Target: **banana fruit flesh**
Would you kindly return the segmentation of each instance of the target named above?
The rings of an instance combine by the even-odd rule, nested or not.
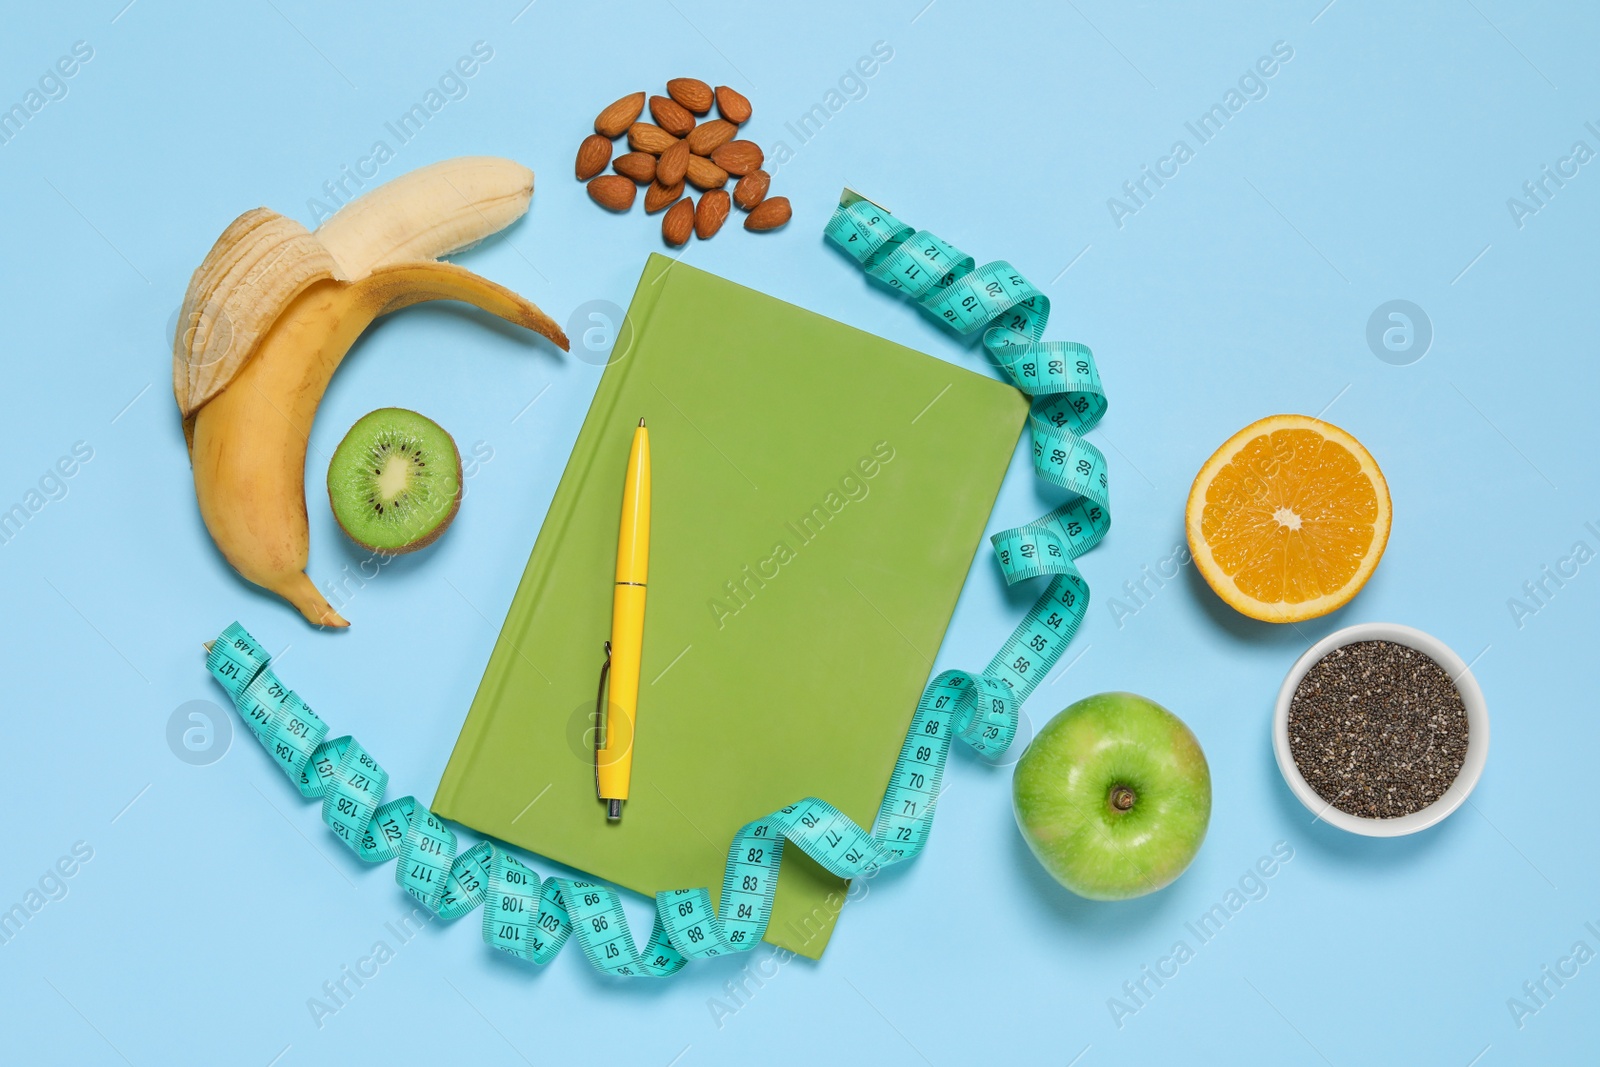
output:
[[[346,278],[361,278],[379,266],[438,258],[465,250],[518,220],[528,209],[533,187],[533,172],[510,161],[492,157],[465,157],[427,166],[398,177],[346,205],[318,228],[315,235]]]
[[[439,258],[478,243],[525,214],[532,192],[533,172],[509,159],[469,157],[439,163],[399,177],[345,206],[315,232],[262,207],[244,214],[226,229],[191,280],[174,345],[174,391],[190,448],[197,498],[203,522],[226,559],[244,578],[285,598],[315,625],[348,626],[305,573],[310,537],[304,483],[307,446],[317,408],[338,364],[374,318],[431,299],[464,301],[544,336],[565,351],[569,343],[558,325],[531,303],[507,289]]]

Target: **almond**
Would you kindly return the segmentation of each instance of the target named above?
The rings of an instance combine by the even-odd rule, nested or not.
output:
[[[683,182],[675,182],[669,186],[663,186],[659,180],[650,182],[650,186],[645,191],[645,214],[653,214],[670,204],[677,202],[677,197],[683,197]]]
[[[733,139],[737,132],[735,124],[723,119],[714,119],[698,125],[689,133],[687,138],[691,152],[703,156],[708,156],[715,150]]]
[[[612,165],[617,173],[625,176],[640,184],[648,184],[654,180],[657,167],[656,158],[648,153],[638,152],[630,152],[617,158]]]
[[[718,189],[705,193],[695,211],[694,227],[696,235],[703,240],[711,238],[721,228],[730,211],[730,196],[725,190]]]
[[[680,184],[684,178],[691,154],[687,142],[680,140],[661,154],[656,171],[656,177],[664,185]]]
[[[628,144],[635,150],[659,155],[679,139],[660,127],[649,123],[636,122],[627,128]]]
[[[770,176],[766,171],[757,169],[740,178],[733,193],[733,198],[740,208],[746,211],[752,210],[765,199],[770,185]]]
[[[694,78],[679,78],[668,81],[666,88],[671,99],[695,114],[702,115],[709,111],[713,101],[713,91],[707,83]]]
[[[650,96],[649,101],[649,109],[657,124],[674,136],[684,136],[696,126],[696,117],[686,109],[668,97],[658,96]]]
[[[761,168],[764,159],[763,151],[755,142],[746,140],[733,140],[714,150],[710,155],[714,163],[733,175],[741,177]]]
[[[727,86],[717,86],[714,93],[719,113],[723,118],[736,124],[741,124],[749,120],[752,113],[752,107],[746,96]]]
[[[695,212],[693,199],[686,197],[677,202],[662,218],[662,234],[665,241],[674,246],[680,246],[686,243],[693,231],[695,220]]]
[[[714,163],[701,156],[691,155],[688,160],[686,174],[689,182],[702,190],[721,188],[727,182],[728,174]]]
[[[595,133],[607,138],[614,138],[623,134],[642,112],[645,105],[646,96],[645,92],[637,92],[620,98],[600,112],[594,123]]]
[[[792,213],[791,205],[787,197],[779,196],[766,199],[756,206],[745,219],[744,226],[748,231],[761,232],[772,230],[782,226],[790,220]]]
[[[636,185],[628,178],[614,174],[596,177],[588,183],[587,190],[592,199],[606,209],[617,212],[625,212],[631,208],[636,194]]]
[[[674,203],[683,195],[684,184],[681,180],[669,186],[662,184],[659,180],[659,167],[658,169],[658,180],[652,183],[647,189],[645,195],[645,209],[647,213],[652,214]]]
[[[611,160],[612,144],[610,140],[597,134],[590,134],[581,143],[576,157],[575,170],[577,179],[585,182],[601,172]]]

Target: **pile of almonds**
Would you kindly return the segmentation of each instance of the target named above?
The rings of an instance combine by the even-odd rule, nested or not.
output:
[[[662,221],[662,237],[673,246],[685,245],[692,232],[704,241],[717,233],[730,213],[730,201],[748,213],[743,226],[753,232],[769,231],[788,223],[792,213],[787,197],[767,197],[771,176],[762,168],[764,153],[755,141],[735,139],[741,125],[749,120],[753,109],[747,98],[726,85],[713,88],[699,79],[679,78],[667,82],[667,96],[649,96],[648,106],[655,123],[637,121],[646,106],[646,93],[639,92],[623,97],[602,110],[594,122],[595,133],[583,139],[574,164],[577,179],[586,182],[589,196],[604,208],[619,213],[632,209],[637,185],[647,186],[644,199],[647,214],[667,209]],[[613,140],[625,133],[631,151],[612,160]],[[703,191],[698,205],[684,193],[685,182]],[[720,118],[702,120],[715,103]],[[731,176],[738,179],[731,196],[724,187]],[[602,174],[609,162],[616,174]]]

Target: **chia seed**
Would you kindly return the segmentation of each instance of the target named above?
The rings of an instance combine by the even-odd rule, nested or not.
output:
[[[1439,799],[1461,771],[1466,754],[1469,731],[1464,704],[1452,679],[1432,658],[1403,644],[1378,640],[1352,643],[1331,651],[1308,670],[1291,699],[1288,720],[1289,749],[1300,772],[1316,793],[1340,811],[1365,818],[1394,818],[1418,812]]]

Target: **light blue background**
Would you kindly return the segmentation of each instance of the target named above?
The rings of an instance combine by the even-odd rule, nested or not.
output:
[[[80,39],[95,55],[0,153],[6,341],[0,509],[18,501],[79,440],[94,456],[0,553],[7,694],[0,801],[7,813],[0,906],[10,906],[79,840],[94,856],[0,953],[0,1009],[8,1060],[67,1063],[557,1062],[584,1056],[655,1065],[811,1061],[1133,1063],[1574,1063],[1594,1057],[1600,963],[1590,963],[1519,1030],[1505,1002],[1597,928],[1595,645],[1600,566],[1590,563],[1519,627],[1506,602],[1581,540],[1600,550],[1594,369],[1600,162],[1587,165],[1519,228],[1506,202],[1600,123],[1592,6],[1472,0],[1199,5],[891,3],[778,6],[726,2],[332,5],[296,0],[12,5],[0,45],[0,106],[10,107]],[[492,451],[447,539],[390,567],[349,602],[350,633],[325,636],[230,573],[199,524],[168,377],[167,331],[191,271],[230,218],[259,203],[312,223],[306,204],[480,39],[494,55],[382,174],[463,153],[507,154],[533,165],[540,181],[529,217],[461,262],[528,295],[562,321],[585,300],[626,303],[647,252],[661,248],[655,219],[607,217],[571,177],[573,152],[600,105],[689,74],[748,93],[756,140],[798,149],[773,182],[796,206],[786,231],[690,244],[685,261],[973,369],[983,360],[906,304],[872,289],[819,235],[846,181],[979,257],[1009,259],[1055,300],[1051,334],[1093,347],[1113,403],[1098,440],[1111,460],[1115,528],[1081,564],[1096,596],[1067,671],[1026,706],[1037,723],[1082,694],[1128,687],[1171,706],[1202,739],[1215,777],[1215,816],[1200,858],[1173,888],[1130,904],[1088,904],[1055,887],[1024,850],[1009,814],[1009,775],[957,752],[930,848],[848,908],[823,963],[791,962],[718,1029],[708,1004],[749,960],[712,961],[663,984],[603,980],[573,951],[540,972],[490,952],[470,920],[423,930],[319,1030],[305,1004],[409,910],[389,867],[361,869],[237,725],[231,752],[210,767],[179,762],[164,735],[175,707],[223,696],[202,670],[201,643],[237,617],[282,657],[282,674],[341,731],[356,734],[394,776],[391,792],[431,796],[598,377],[598,369],[446,307],[416,308],[383,323],[362,342],[328,393],[309,462],[313,578],[324,583],[361,558],[336,532],[320,489],[327,455],[352,420],[375,406],[411,405]],[[1294,657],[1332,627],[1365,620],[1396,620],[1436,633],[1474,664],[1494,720],[1493,752],[1473,801],[1435,830],[1401,841],[1362,840],[1314,824],[1283,786],[1268,745],[1271,700]],[[1109,600],[1179,543],[1188,481],[1213,448],[1241,425],[1276,411],[1322,412],[1363,439],[1387,472],[1396,511],[1386,559],[1350,607],[1297,629],[1254,624],[1220,605],[1188,569],[1118,627]],[[1295,858],[1119,1030],[1106,1006],[1252,866],[1282,840]],[[1036,592],[1002,590],[993,561],[980,555],[937,664],[981,668]],[[1424,307],[1436,333],[1429,353],[1409,367],[1380,362],[1364,339],[1369,314],[1393,297]],[[1208,145],[1184,131],[1280,40],[1294,55]],[[879,40],[894,56],[804,147],[786,130]],[[1106,202],[1182,137],[1196,157],[1118,228]],[[1030,520],[1050,503],[1020,449],[990,529]]]

